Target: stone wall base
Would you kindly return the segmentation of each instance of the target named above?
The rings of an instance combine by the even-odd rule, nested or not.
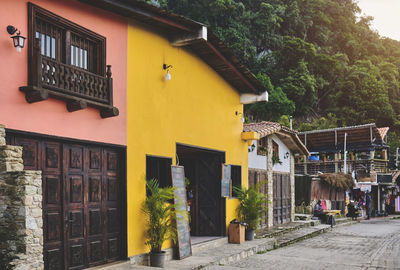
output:
[[[44,269],[43,254],[42,188],[42,180],[41,171],[23,171],[22,147],[12,146],[5,145],[5,135],[4,126],[0,125],[0,269],[9,270],[39,270]]]

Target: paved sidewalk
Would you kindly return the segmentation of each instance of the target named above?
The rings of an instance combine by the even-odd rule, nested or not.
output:
[[[331,230],[326,233],[320,235],[289,246],[277,249],[263,254],[259,254],[242,260],[238,262],[225,265],[215,265],[204,268],[210,270],[244,270],[248,269],[257,270],[286,270],[290,269],[301,270],[318,270],[322,269],[333,270],[341,269],[345,270],[400,269],[400,220],[391,218],[375,218],[360,222],[352,226],[344,226]]]
[[[270,250],[289,245],[295,242],[310,238],[325,232],[332,230],[330,225],[320,224],[314,221],[302,221],[300,222],[294,222],[287,224],[268,230],[261,231],[255,240],[246,242],[240,245],[227,243],[217,247],[210,248],[196,252],[190,257],[180,260],[167,261],[164,269],[168,270],[177,269],[200,269],[214,265],[224,265],[238,262],[256,254],[263,254]],[[135,265],[130,265],[128,261],[120,264],[111,265],[96,269],[109,270],[126,270],[130,269],[145,270],[156,269],[158,268]],[[336,227],[351,224],[357,223],[347,219],[341,219]]]

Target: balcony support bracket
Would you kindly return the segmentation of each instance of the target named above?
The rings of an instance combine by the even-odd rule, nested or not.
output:
[[[49,95],[47,90],[38,88],[36,87],[31,87],[28,86],[24,87],[20,87],[20,90],[25,93],[25,98],[28,103],[33,103],[43,101],[48,99]]]

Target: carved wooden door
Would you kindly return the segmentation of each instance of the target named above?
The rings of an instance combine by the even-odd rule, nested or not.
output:
[[[64,145],[63,149],[64,181],[64,195],[65,239],[64,243],[65,247],[66,269],[81,269],[85,267],[85,261],[87,257],[87,250],[85,223],[87,217],[86,213],[87,198],[85,199],[87,184],[87,177],[85,173],[84,158],[84,147],[79,145]]]
[[[81,144],[69,144],[62,141],[16,135],[11,135],[7,133],[7,140],[9,144],[23,146],[24,169],[35,170],[42,170],[43,201],[42,205],[43,217],[44,254],[45,269],[51,270],[80,269],[111,262],[121,259],[123,252],[122,244],[121,201],[122,184],[121,179],[121,154],[119,150]]]
[[[282,206],[282,188],[281,190],[282,183],[280,175],[281,174],[273,173],[273,223],[274,225],[281,224]]]
[[[281,174],[282,184],[282,223],[285,223],[290,222],[291,212],[291,192],[290,179],[290,175],[288,174]]]
[[[204,155],[196,161],[196,181],[197,205],[196,209],[197,221],[196,228],[197,230],[196,235],[201,236],[217,236],[221,235],[221,222],[224,213],[221,210],[221,172],[222,161],[220,156],[216,155]]]
[[[64,145],[64,179],[65,187],[64,192],[65,196],[64,207],[66,221],[65,244],[67,253],[66,258],[67,269],[79,269],[98,265],[117,260],[121,257],[121,251],[120,247],[121,241],[121,214],[120,197],[121,183],[119,175],[120,164],[118,152],[109,149],[93,148],[89,148],[78,145]]]
[[[275,173],[274,171],[273,176],[273,223],[274,225],[286,223],[290,221],[291,211],[290,175],[285,173]]]

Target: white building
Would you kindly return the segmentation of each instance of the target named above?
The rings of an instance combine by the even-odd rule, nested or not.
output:
[[[263,121],[264,122],[244,124],[244,132],[257,132],[260,138],[259,140],[253,140],[251,146],[249,146],[249,184],[251,185],[267,179],[268,182],[262,191],[267,194],[271,203],[268,208],[266,215],[262,220],[261,225],[269,227],[278,224],[286,223],[294,220],[294,166],[295,162],[294,157],[295,153],[308,156],[309,152],[297,135],[296,131],[283,126],[278,123]]]

